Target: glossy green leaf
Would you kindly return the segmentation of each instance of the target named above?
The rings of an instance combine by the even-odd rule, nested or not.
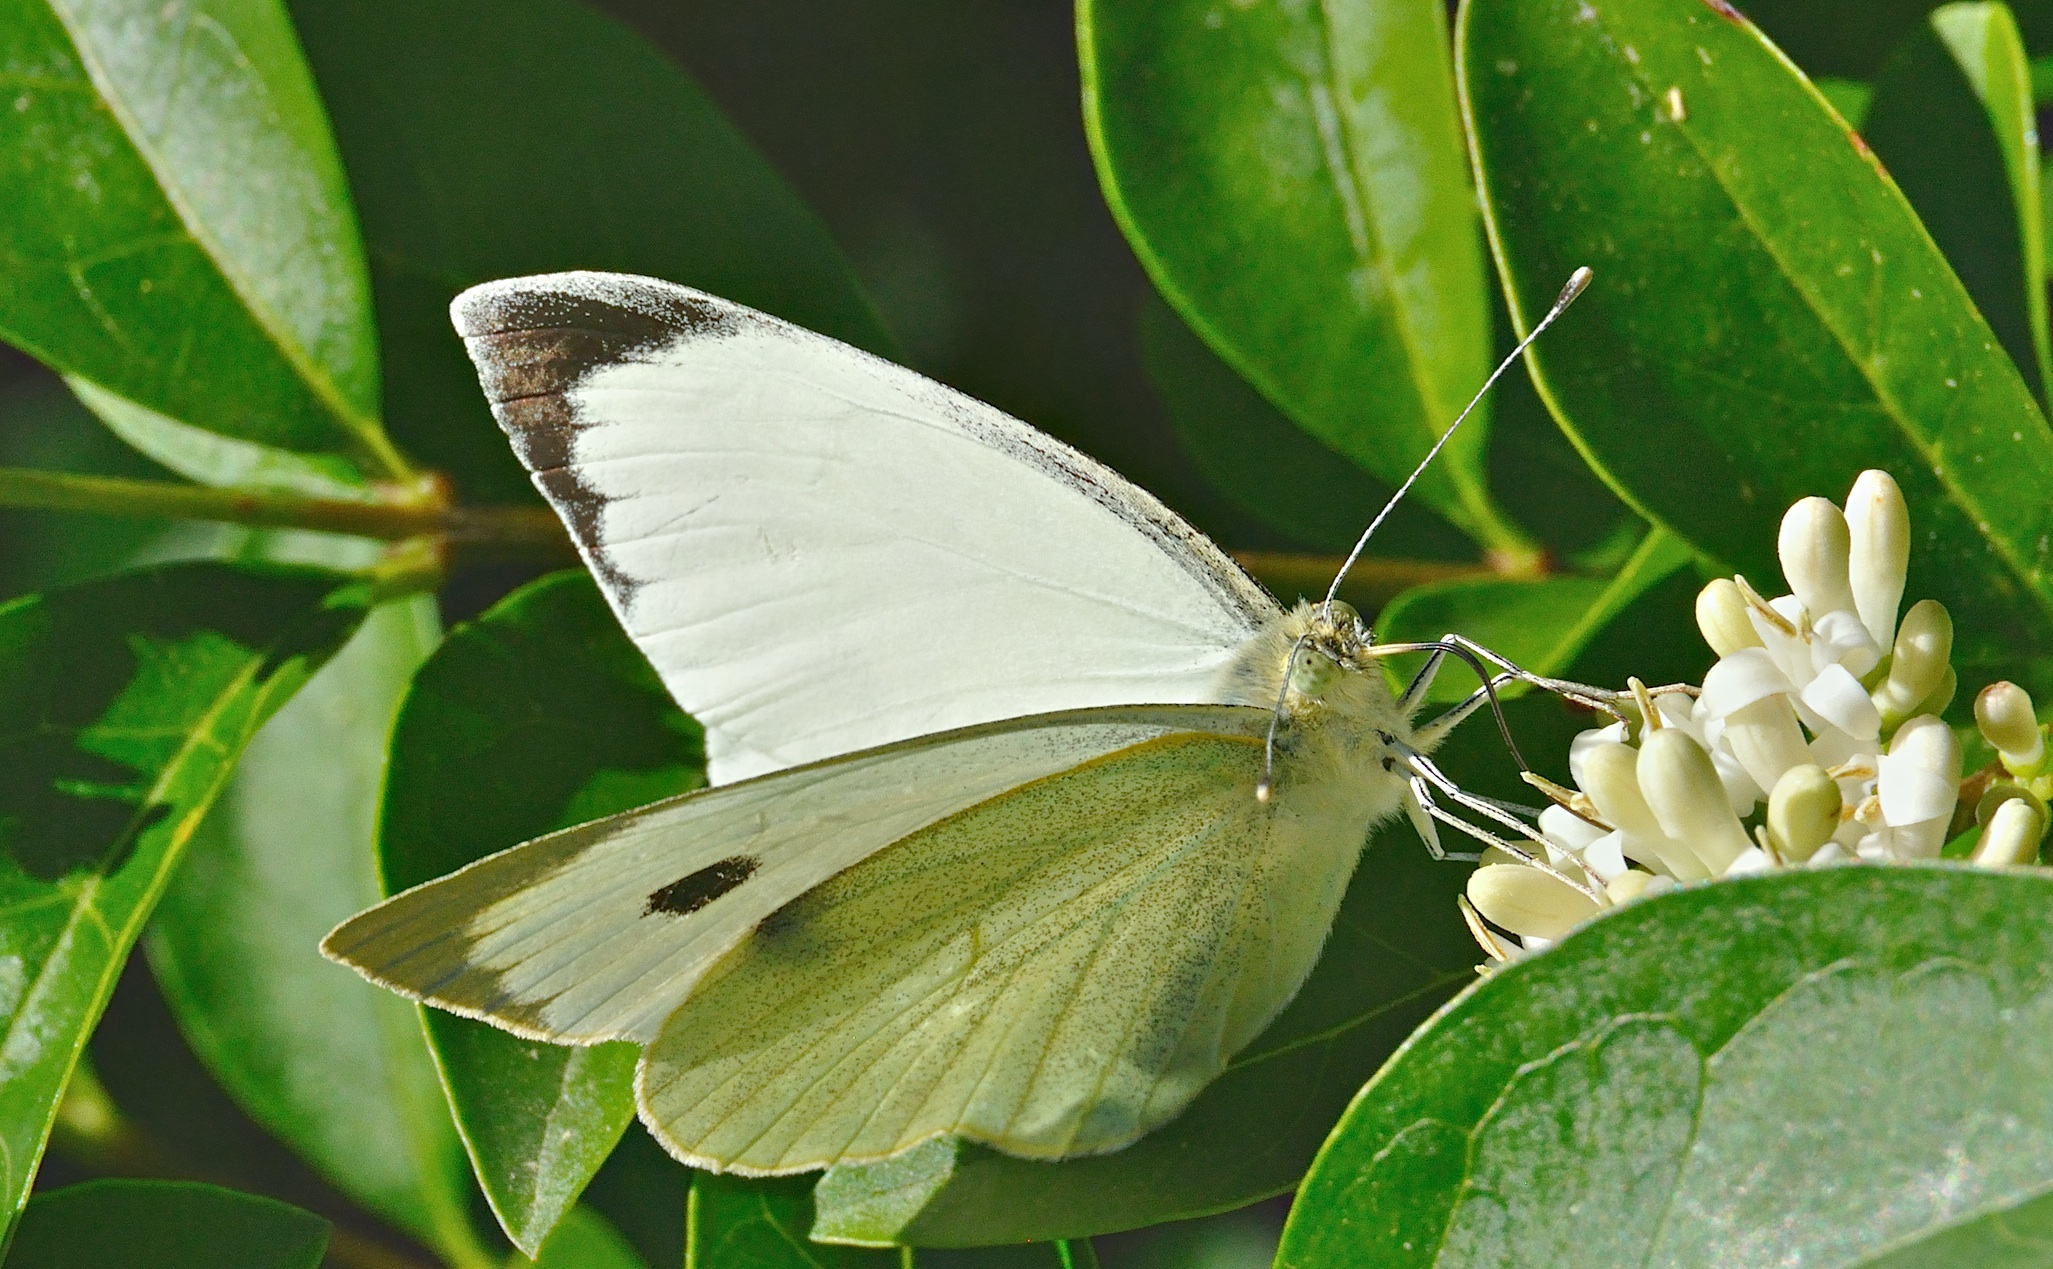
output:
[[[225,785],[237,756],[262,724],[351,632],[363,614],[333,574],[190,564],[122,576],[0,604],[0,954],[0,1209],[10,1221],[25,1199],[62,1091],[129,951],[203,814]]]
[[[2046,1196],[1957,1225],[1902,1249],[1866,1262],[1871,1269],[2036,1269],[2053,1262],[2053,1196]]]
[[[601,1214],[633,1244],[647,1263],[658,1268],[681,1265],[685,1254],[685,1219],[692,1171],[671,1157],[639,1123],[631,1124],[584,1192],[579,1203]]]
[[[1611,578],[1567,576],[1528,580],[1488,577],[1458,579],[1415,587],[1399,595],[1376,617],[1377,640],[1387,643],[1435,640],[1450,632],[1464,635],[1534,674],[1560,676],[1604,629],[1644,593],[1688,564],[1692,556],[1684,544],[1661,529],[1650,530],[1619,572]],[[1474,673],[1449,665],[1437,676],[1427,699],[1445,704],[1465,699],[1478,686]],[[1500,694],[1513,697],[1523,689],[1511,683]],[[1418,660],[1406,659],[1406,668],[1415,668]]]
[[[1762,581],[1777,574],[1773,551],[1782,510],[1804,494],[1842,497],[1861,468],[1884,467],[1902,483],[1917,526],[1908,593],[1942,598],[1955,617],[1955,659],[1967,681],[1988,668],[2038,684],[2053,683],[2053,662],[2029,659],[2053,620],[2053,439],[2022,380],[1898,191],[1814,91],[1742,18],[1696,0],[1472,0],[1463,11],[1459,62],[1492,239],[1522,324],[1544,311],[1569,268],[1593,265],[1597,279],[1533,356],[1544,393],[1587,457],[1628,502],[1712,558]]]
[[[1360,1094],[1300,1188],[1277,1264],[1295,1269],[1438,1264],[1548,1266],[1946,1263],[1911,1250],[2053,1191],[2053,1087],[2038,1077],[2040,1057],[2053,1042],[2053,875],[1930,868],[1851,867],[1753,878],[1684,890],[1628,907],[1482,982],[1433,1019]]]
[[[107,1269],[111,1266],[151,1266],[155,1269],[314,1269],[321,1264],[329,1236],[329,1223],[314,1214],[271,1199],[201,1183],[148,1180],[102,1180],[40,1194],[27,1207],[6,1260],[10,1269]]]
[[[820,1237],[812,1179],[807,1177],[753,1179],[694,1172],[688,1218],[687,1269],[1098,1269],[1098,1262],[1089,1239],[952,1250],[871,1247],[810,1240]]]
[[[222,435],[168,417],[76,376],[68,381],[76,397],[91,409],[116,436],[165,467],[201,484],[286,492],[328,499],[368,498],[369,492],[352,465],[333,455],[296,453],[269,445]]]
[[[1294,425],[1206,346],[1167,305],[1152,295],[1138,316],[1138,335],[1145,367],[1184,448],[1203,476],[1237,507],[1310,548],[1346,553],[1394,489]],[[1424,507],[1407,499],[1377,533],[1377,554],[1457,558],[1469,553],[1467,541]]]
[[[291,8],[332,117],[369,244],[387,384],[385,407],[394,434],[432,466],[451,475],[465,499],[482,502],[533,497],[531,485],[492,421],[446,309],[456,291],[491,278],[566,269],[604,269],[647,274],[712,291],[879,352],[891,344],[830,237],[785,183],[683,72],[634,32],[572,0],[463,0],[425,5],[403,0],[302,0]]]
[[[752,1179],[698,1172],[693,1174],[688,1212],[686,1269],[897,1269],[905,1259],[900,1251],[813,1243],[808,1240],[814,1217],[811,1176]]]
[[[530,1265],[538,1269],[647,1269],[647,1264],[628,1241],[603,1218],[588,1208],[580,1206],[570,1210],[549,1234],[532,1259],[516,1255],[507,1268]]]
[[[1321,442],[1392,485],[1402,480],[1459,412],[1489,370],[1490,312],[1447,60],[1443,7],[1435,0],[1338,0],[1313,6],[1223,6],[1204,0],[1086,0],[1077,7],[1087,129],[1108,203],[1164,296],[1228,363]],[[1417,486],[1417,497],[1487,546],[1521,551],[1526,540],[1490,500],[1483,478],[1484,428],[1474,418]]]
[[[912,1269],[1100,1269],[1101,1263],[1090,1239],[1073,1240],[952,1250],[940,1249],[900,1250],[900,1254],[910,1260]]]
[[[1874,85],[1860,81],[1831,78],[1818,78],[1813,81],[1819,91],[1839,114],[1855,129],[1861,129],[1873,97]]]
[[[188,535],[184,527],[125,517],[0,509],[0,599],[85,580],[148,557]],[[32,375],[0,391],[0,465],[140,479],[165,479],[166,471],[127,448],[51,376]]]
[[[377,609],[347,646],[252,739],[229,785],[195,833],[186,861],[160,903],[146,947],[160,986],[192,1048],[243,1108],[350,1197],[461,1264],[483,1256],[470,1227],[468,1176],[412,1006],[321,957],[318,942],[336,923],[381,897],[373,845],[388,733],[409,677],[433,647],[438,630],[432,599],[419,597]]]
[[[703,782],[700,731],[675,705],[621,630],[586,572],[552,574],[513,593],[474,622],[458,627],[414,678],[393,733],[378,845],[388,892],[406,888],[543,833],[657,800]],[[571,1207],[633,1117],[632,1072],[639,1050],[624,1043],[577,1048],[529,1042],[478,1022],[427,1009],[424,1018],[466,1146],[493,1209],[515,1244],[531,1251]]]
[[[2031,388],[2044,400],[2053,369],[2048,353],[2046,283],[2040,200],[2040,159],[2029,63],[2011,11],[1999,2],[1954,3],[1935,10],[1895,52],[1880,77],[1861,132],[1915,210]]]
[[[168,6],[137,0],[10,0],[0,11],[0,86],[11,108],[0,112],[0,169],[8,173],[9,196],[0,215],[0,335],[55,367],[192,426],[289,449],[345,452],[375,475],[404,470],[377,422],[379,379],[364,258],[340,164],[290,25],[275,0],[200,0]]]

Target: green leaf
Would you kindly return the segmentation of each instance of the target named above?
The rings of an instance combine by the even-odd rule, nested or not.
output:
[[[1394,490],[1294,425],[1210,350],[1165,303],[1151,295],[1138,317],[1139,340],[1146,371],[1185,449],[1202,475],[1236,507],[1310,547],[1345,553]],[[1458,558],[1468,553],[1466,541],[1421,505],[1406,500],[1377,534],[1378,554]]]
[[[378,846],[388,892],[409,887],[543,833],[654,801],[703,783],[701,732],[673,703],[607,608],[587,572],[555,573],[514,592],[473,623],[458,627],[414,678],[393,731]],[[492,1208],[515,1245],[532,1252],[578,1197],[633,1117],[632,1073],[639,1051],[627,1043],[575,1048],[526,1041],[478,1022],[427,1009],[423,1014],[464,1143]]]
[[[63,1088],[129,951],[201,817],[225,785],[236,758],[260,726],[352,631],[363,613],[343,597],[334,574],[191,564],[128,575],[0,604],[0,953],[0,1210],[9,1221],[24,1202]]]
[[[721,294],[874,351],[890,352],[890,341],[823,226],[687,75],[634,32],[570,0],[461,0],[425,5],[399,0],[302,0],[291,7],[334,123],[368,239],[387,382],[386,409],[393,432],[430,465],[449,474],[469,502],[533,498],[532,486],[494,425],[446,309],[456,291],[491,278],[566,269],[604,269],[653,275]]]
[[[459,1263],[477,1263],[483,1255],[470,1226],[466,1170],[412,1006],[321,957],[318,942],[336,923],[381,897],[373,844],[388,734],[410,676],[434,645],[438,628],[432,598],[418,597],[375,610],[349,644],[252,739],[229,785],[195,833],[184,865],[161,901],[146,947],[160,986],[192,1048],[242,1107],[350,1197]]]
[[[252,441],[240,440],[172,419],[85,380],[73,377],[68,383],[77,397],[117,436],[158,463],[201,484],[286,492],[327,499],[364,499],[370,496],[358,473],[347,462],[332,455],[300,454]]]
[[[1856,80],[1829,78],[1818,78],[1813,81],[1818,90],[1849,125],[1856,129],[1861,129],[1874,94],[1874,85]]]
[[[1880,75],[1862,133],[1911,204],[2030,387],[2044,401],[2053,370],[2048,351],[2046,281],[2040,199],[2040,163],[2030,68],[2010,9],[1999,3],[1956,3],[1937,9],[1900,45]]]
[[[406,472],[377,423],[379,382],[365,265],[347,190],[321,108],[283,9],[273,0],[199,0],[168,6],[137,0],[15,0],[0,11],[0,84],[11,108],[0,112],[0,166],[9,172],[9,197],[0,216],[0,335],[58,369],[195,427],[293,450],[342,451],[379,476]]]
[[[681,1266],[685,1252],[685,1219],[692,1171],[670,1156],[639,1123],[630,1126],[582,1195],[579,1203],[601,1214],[632,1243],[650,1266]]]
[[[1443,10],[1437,0],[1339,0],[1313,6],[1222,6],[1203,0],[1085,0],[1077,10],[1087,129],[1108,203],[1163,295],[1229,364],[1321,442],[1392,485],[1402,480],[1456,416],[1489,370],[1490,312],[1447,60]],[[1417,497],[1487,546],[1523,553],[1531,546],[1490,500],[1483,477],[1484,429],[1475,418],[1417,485]]]
[[[1375,625],[1378,640],[1386,643],[1436,640],[1449,632],[1463,634],[1536,675],[1562,676],[1591,641],[1643,594],[1688,564],[1692,555],[1683,543],[1661,529],[1650,530],[1618,573],[1610,578],[1569,576],[1530,580],[1489,577],[1456,579],[1422,585],[1403,592],[1378,615]],[[1476,676],[1454,666],[1445,666],[1429,692],[1428,700],[1447,704],[1465,699],[1478,687]],[[1499,691],[1501,696],[1517,696],[1525,688],[1512,683]],[[1406,658],[1413,670],[1423,659]]]
[[[35,590],[78,582],[151,557],[190,535],[190,527],[124,517],[17,510],[0,510],[0,597],[10,598]],[[165,479],[165,471],[122,444],[53,377],[31,375],[0,390],[0,465],[140,479]]]
[[[2040,1269],[2053,1261],[2053,1195],[2032,1200],[2011,1209],[1998,1211],[1931,1236],[1914,1245],[1867,1262],[1871,1269],[1954,1269],[1961,1266],[1976,1269]]]
[[[1060,1243],[1045,1242],[957,1251],[839,1245],[808,1240],[819,1233],[810,1176],[752,1179],[695,1171],[693,1175],[687,1221],[687,1269],[912,1269],[1097,1269],[1098,1262],[1088,1240]]]
[[[570,1210],[550,1233],[532,1260],[518,1255],[509,1266],[533,1265],[537,1269],[646,1269],[646,1263],[627,1240],[602,1217],[581,1205]]]
[[[1900,867],[1793,872],[1687,889],[1621,909],[1544,952],[1491,975],[1437,1016],[1361,1093],[1300,1188],[1277,1264],[1291,1267],[1511,1263],[1526,1266],[1944,1263],[1909,1250],[2053,1192],[2053,1088],[2037,1075],[2053,1033],[2053,875]]]
[[[687,1220],[687,1269],[895,1269],[904,1259],[899,1251],[813,1243],[807,1239],[814,1220],[811,1176],[753,1179],[697,1172],[693,1174]]]
[[[155,1269],[209,1269],[229,1265],[241,1269],[317,1269],[330,1239],[328,1221],[282,1202],[206,1184],[151,1180],[103,1180],[40,1194],[28,1205],[7,1258],[10,1269],[105,1269],[109,1266],[151,1266]]]
[[[1843,495],[1861,468],[1884,467],[1902,484],[1917,525],[1908,593],[1942,599],[1954,615],[1956,663],[1970,682],[1983,667],[2053,686],[2053,661],[2027,659],[2053,618],[2053,437],[2013,366],[1901,196],[1813,89],[1744,21],[1696,0],[1617,0],[1594,10],[1576,0],[1471,0],[1462,17],[1460,62],[1492,240],[1522,324],[1543,312],[1571,267],[1593,265],[1597,280],[1531,361],[1558,418],[1608,482],[1648,518],[1764,585],[1777,571],[1773,551],[1782,510],[1804,494]]]

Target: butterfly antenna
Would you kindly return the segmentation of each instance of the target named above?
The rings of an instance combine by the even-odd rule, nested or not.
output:
[[[1256,786],[1255,794],[1258,802],[1266,804],[1272,798],[1276,734],[1280,721],[1284,715],[1291,679],[1298,657],[1310,636],[1309,631],[1294,642],[1285,664],[1281,682],[1266,734],[1263,772]]]
[[[1363,552],[1373,535],[1501,376],[1532,342],[1554,322],[1585,289],[1593,276],[1591,268],[1583,266],[1573,272],[1552,307],[1544,317],[1497,366],[1458,417],[1436,441],[1427,454],[1386,503],[1360,537],[1333,580],[1322,604],[1323,613],[1330,621],[1331,607],[1344,580]]]

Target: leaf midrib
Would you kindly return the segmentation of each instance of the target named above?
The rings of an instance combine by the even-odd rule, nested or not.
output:
[[[52,948],[69,943],[81,923],[90,918],[99,924],[109,948],[83,1015],[96,1018],[146,917],[154,907],[203,810],[219,795],[236,763],[225,760],[204,799],[170,828],[170,837],[152,875],[118,930],[108,926],[93,901],[108,879],[102,874],[91,875],[84,881]],[[244,666],[187,731],[185,740],[161,769],[140,806],[158,805],[171,782],[179,775],[228,708],[245,694],[265,660],[263,655],[248,655]],[[89,1025],[72,1034],[57,1095],[49,1100],[19,1193],[7,1195],[7,1209],[1,1225],[9,1224],[19,1212],[29,1192],[26,1182],[36,1171],[60,1106],[62,1089],[90,1031]],[[0,1052],[4,1052],[39,1005],[42,992],[61,956],[46,956],[20,998],[22,1002],[0,1031]],[[4,1178],[11,1189],[18,1179],[11,1175]],[[37,1061],[29,1070],[45,1066]]]
[[[141,127],[125,96],[107,73],[91,43],[82,36],[72,0],[44,0],[63,27],[97,97],[105,104],[122,130],[123,136],[155,178],[157,189],[175,213],[186,237],[201,250],[286,362],[346,433],[367,451],[384,461],[391,450],[376,419],[354,409],[332,377],[291,334],[290,327],[257,296],[253,282],[234,266],[234,257],[216,240]],[[265,100],[271,99],[267,86],[253,72],[249,78],[262,88]],[[240,51],[240,45],[229,39],[230,45]]]
[[[1937,462],[1931,444],[1908,425],[1916,416],[1907,411],[1857,354],[1826,311],[1814,290],[1805,285],[1803,272],[1792,269],[1777,241],[1766,232],[1745,201],[1738,197],[1686,118],[1679,122],[1668,121],[1689,146],[1753,239],[1776,265],[1778,271],[1870,391],[1898,432],[1923,461],[1925,467],[1965,512],[1977,537],[1989,544],[2026,591],[2033,595],[2045,616],[2053,621],[2053,593],[2048,593],[2007,540],[1986,531],[1990,520],[1981,503],[1954,477],[1951,465]],[[1624,76],[1649,93],[1648,100],[1659,100],[1647,76],[1628,69]],[[1800,75],[1781,53],[1763,40],[1766,51],[1791,73]],[[1904,209],[1921,234],[1922,228],[1906,205]],[[2032,417],[2040,419],[2042,437],[2047,424],[2034,410]],[[1605,29],[1616,39],[1619,33],[1606,23]],[[1926,247],[1938,252],[1926,234]]]

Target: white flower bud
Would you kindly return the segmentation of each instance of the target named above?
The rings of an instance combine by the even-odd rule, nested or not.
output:
[[[1910,521],[1903,496],[1895,481],[1885,472],[1871,468],[1858,477],[1849,495],[1845,513],[1850,532],[1849,579],[1857,613],[1878,647],[1887,648],[1893,645],[1898,607],[1904,590],[1910,543]]]
[[[2025,798],[2011,798],[2000,804],[1985,827],[1971,861],[1977,865],[1991,867],[2033,864],[2039,860],[2040,847],[2047,825],[2046,814]]]
[[[2044,765],[2046,749],[2043,733],[2036,719],[2033,702],[2027,692],[2013,683],[2005,681],[1989,685],[1976,698],[1974,712],[1980,732],[1997,750],[2006,769],[2014,775],[2029,777],[2040,774]]]
[[[1882,820],[1892,831],[1895,856],[1910,859],[1937,858],[1957,802],[1960,783],[1960,747],[1950,728],[1934,715],[1920,715],[1905,722],[1893,737],[1889,752],[1881,757],[1877,788]]]
[[[1904,617],[1893,646],[1893,657],[1886,681],[1877,687],[1872,695],[1886,728],[1911,715],[1941,686],[1949,663],[1953,633],[1950,615],[1941,603],[1928,599],[1916,603]]]
[[[1637,763],[1638,785],[1667,837],[1683,844],[1702,861],[1714,877],[1720,875],[1752,845],[1728,801],[1709,755],[1697,743],[1679,731],[1667,729],[1650,733],[1643,740]]]
[[[1940,683],[1920,704],[1914,713],[1923,714],[1943,715],[1950,706],[1957,691],[1958,681],[1956,672],[1952,666],[1948,664],[1941,678]]]
[[[1821,768],[1809,764],[1793,767],[1780,778],[1769,796],[1766,824],[1769,841],[1785,860],[1801,863],[1809,859],[1840,829],[1842,800],[1838,784]]]
[[[1466,891],[1470,903],[1491,923],[1524,938],[1558,939],[1601,910],[1593,899],[1549,873],[1524,865],[1490,864],[1479,867],[1468,879]]]
[[[1881,717],[1869,695],[1847,667],[1830,663],[1802,691],[1801,700],[1824,721],[1856,740],[1874,740],[1880,735]]]
[[[1761,646],[1761,641],[1747,615],[1748,604],[1732,579],[1718,578],[1707,584],[1697,596],[1695,613],[1698,626],[1706,642],[1718,656],[1724,657],[1742,648]]]
[[[1635,870],[1624,872],[1606,883],[1606,896],[1614,904],[1623,904],[1644,896],[1656,880],[1652,874]]]
[[[1619,830],[1634,836],[1660,836],[1660,824],[1644,800],[1637,779],[1637,750],[1612,740],[1585,745],[1580,755],[1579,785],[1590,797],[1605,820]]]
[[[1607,822],[1618,828],[1621,855],[1666,871],[1682,881],[1702,880],[1711,875],[1694,853],[1680,843],[1670,841],[1641,793],[1637,772],[1640,752],[1615,740],[1589,743],[1581,748],[1578,782]]]
[[[1827,612],[1856,608],[1849,582],[1850,535],[1848,523],[1840,508],[1821,497],[1807,497],[1790,506],[1781,523],[1777,548],[1784,575],[1796,597],[1813,619]]]

